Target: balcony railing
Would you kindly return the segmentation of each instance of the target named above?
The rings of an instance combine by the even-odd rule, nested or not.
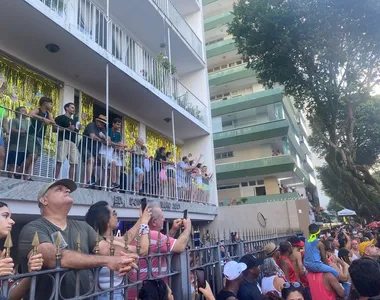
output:
[[[209,179],[201,175],[200,169],[185,170],[177,166],[175,162],[163,162],[155,160],[142,150],[140,154],[131,149],[127,149],[125,145],[120,144],[113,147],[107,144],[105,134],[96,140],[81,134],[77,130],[73,131],[54,125],[44,126],[42,121],[38,121],[20,113],[6,109],[8,118],[0,120],[0,126],[7,130],[6,154],[3,168],[9,177],[46,181],[61,178],[70,178],[82,187],[122,193],[138,194],[143,195],[189,202],[209,203]],[[67,158],[71,168],[61,166],[66,162]],[[3,122],[7,122],[9,127],[3,126]]]
[[[240,229],[234,233],[208,233],[203,235],[203,246],[199,239],[192,238],[192,249],[187,249],[181,254],[162,251],[167,246],[157,247],[157,251],[152,252],[149,246],[148,256],[141,256],[137,264],[138,268],[121,277],[114,271],[107,268],[79,269],[66,269],[62,267],[63,256],[65,251],[81,251],[81,243],[78,244],[77,249],[62,249],[62,243],[57,239],[51,242],[56,249],[55,254],[55,268],[32,272],[0,277],[0,296],[7,300],[12,293],[12,289],[25,278],[30,278],[30,287],[27,292],[30,300],[55,299],[96,299],[100,296],[110,299],[134,299],[143,285],[145,281],[162,279],[172,289],[175,299],[191,299],[198,294],[198,276],[200,276],[210,284],[211,290],[215,296],[223,287],[223,279],[222,270],[225,263],[232,260],[238,261],[241,257],[247,254],[252,254],[262,259],[266,257],[262,247],[271,242],[277,245],[290,237],[302,233],[297,228],[268,229],[258,231],[251,229]],[[110,257],[115,254],[115,245],[111,241],[110,248]],[[38,245],[33,242],[32,250],[38,252]],[[45,286],[41,285],[41,278],[50,283]],[[137,237],[137,249],[139,249],[139,237]],[[99,241],[97,241],[95,249],[99,249]],[[169,240],[163,234],[162,240]],[[72,265],[79,263],[73,259]],[[11,248],[6,246],[7,254]],[[224,257],[221,256],[223,246]],[[157,239],[161,240],[159,232]],[[124,249],[128,249],[127,242]],[[128,236],[124,239],[128,242]],[[114,262],[113,267],[118,266]],[[70,281],[68,277],[75,279]]]
[[[202,60],[203,60],[202,42],[177,10],[171,2],[170,0],[152,0],[164,14],[165,14],[172,24],[186,41]]]
[[[53,11],[62,17],[66,18],[69,22],[74,19],[76,23],[73,25],[86,36],[108,52],[116,59],[124,64],[136,74],[185,109],[185,110],[207,126],[206,107],[193,93],[189,91],[163,63],[159,61],[145,49],[134,40],[130,36],[122,27],[111,18],[107,20],[107,16],[105,12],[93,2],[89,0],[77,0],[71,1],[72,10],[68,9],[69,0],[40,0]],[[75,14],[75,18],[68,16],[69,12]],[[182,96],[182,102],[177,100]]]

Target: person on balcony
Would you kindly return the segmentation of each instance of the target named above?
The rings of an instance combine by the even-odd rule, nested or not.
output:
[[[119,184],[120,172],[120,167],[123,166],[123,151],[126,147],[126,145],[122,143],[121,129],[122,125],[122,120],[119,118],[114,118],[112,121],[112,126],[108,132],[108,150],[106,145],[102,145],[100,149],[99,153],[102,157],[102,164],[103,168],[108,168],[110,165],[110,172],[109,177],[111,181],[111,189],[116,192],[120,186]]]
[[[28,135],[29,122],[27,118],[27,112],[26,107],[23,106],[16,108],[16,118],[11,120],[11,127],[10,140],[8,152],[8,168],[9,172],[8,175],[11,179],[14,175],[15,178],[20,179],[22,175],[18,174],[15,174],[15,172],[20,173],[24,173],[23,164],[28,154],[27,152],[26,145],[27,133]]]
[[[77,143],[77,135],[80,129],[76,127],[76,123],[73,117],[75,113],[75,107],[74,103],[68,103],[64,105],[65,114],[59,116],[55,118],[55,122],[59,127],[57,128],[58,132],[58,139],[57,156],[56,171],[55,178],[58,179],[60,175],[61,167],[63,162],[68,158],[70,166],[69,171],[69,179],[75,180],[74,171],[78,163],[79,154],[76,143]]]
[[[29,115],[31,119],[27,141],[27,150],[28,154],[25,165],[25,172],[24,179],[27,180],[32,181],[31,176],[33,167],[36,163],[41,154],[42,150],[44,146],[44,140],[46,133],[47,125],[56,125],[52,115],[53,102],[51,98],[45,97],[41,97],[39,101],[39,107],[34,109],[29,112]]]
[[[85,221],[96,231],[100,234],[106,242],[110,244],[111,242],[110,238],[113,233],[118,227],[118,223],[117,212],[105,201],[99,201],[91,206],[85,216]],[[140,218],[136,223],[127,233],[129,243],[133,241],[138,235],[140,240],[140,249],[139,256],[144,256],[148,254],[149,242],[148,236],[149,230],[148,223],[151,216],[151,208],[147,207],[146,208],[143,214],[140,208]],[[102,267],[99,272],[99,284],[101,289],[104,290],[110,288],[110,268]],[[113,244],[124,248],[126,245],[124,237],[114,237]],[[114,291],[114,300],[124,300],[124,289]],[[122,283],[123,279],[118,272],[114,272],[114,288]],[[110,298],[110,293],[99,295],[97,300],[106,300]],[[129,252],[137,253],[137,248],[134,246],[128,246]]]
[[[84,176],[85,180],[85,187],[88,188],[96,184],[92,179],[95,162],[98,156],[99,151],[102,144],[106,143],[106,131],[107,117],[103,115],[99,115],[95,120],[95,122],[92,122],[87,125],[84,130],[82,139],[79,144],[79,148],[82,156],[82,160],[85,164]]]
[[[11,212],[7,204],[3,202],[0,202],[0,238],[4,240],[11,231],[15,223],[11,216]],[[31,278],[24,278],[17,282],[11,289],[9,293],[8,300],[21,300],[28,291],[30,287]],[[14,266],[14,260],[10,257],[6,257],[6,248],[0,254],[0,276],[6,276],[11,275],[15,273]],[[28,272],[37,271],[41,270],[43,265],[43,261],[42,254],[38,253],[29,257],[27,264]],[[12,283],[11,281],[8,283]]]
[[[143,189],[142,185],[144,178],[144,160],[147,153],[145,153],[142,149],[143,146],[144,148],[144,143],[143,139],[139,138],[136,138],[136,142],[133,146],[131,150],[131,164],[134,175],[134,188],[135,192],[143,193]]]
[[[89,278],[89,269],[105,267],[118,272],[120,276],[124,276],[133,268],[137,268],[136,262],[138,258],[136,254],[124,252],[124,247],[115,244],[115,255],[110,257],[110,246],[107,241],[101,240],[93,228],[85,222],[68,219],[68,215],[73,205],[73,200],[71,193],[75,191],[77,187],[74,181],[67,179],[63,179],[44,185],[39,192],[37,198],[42,217],[25,225],[21,231],[19,238],[19,255],[22,271],[27,273],[27,261],[33,252],[32,241],[34,235],[37,231],[40,243],[36,250],[43,255],[44,269],[54,269],[57,265],[57,248],[61,256],[60,266],[64,268],[81,270],[79,276],[80,294],[82,295],[90,291],[91,285]],[[74,272],[69,272],[61,279],[60,292],[64,298],[74,298],[77,280]],[[49,275],[41,275],[37,277],[36,294],[35,299],[45,299],[51,294],[53,286]],[[89,255],[93,253],[101,255]]]

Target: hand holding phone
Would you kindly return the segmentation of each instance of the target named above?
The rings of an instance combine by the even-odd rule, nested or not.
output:
[[[142,212],[143,214],[145,210],[147,205],[147,199],[146,198],[142,198],[141,201],[141,206]]]
[[[183,219],[187,219],[188,217],[188,210],[186,210],[188,209],[184,210],[183,215]]]

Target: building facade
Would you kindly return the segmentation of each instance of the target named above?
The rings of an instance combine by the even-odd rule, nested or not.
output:
[[[228,23],[234,18],[231,12],[234,0],[205,0],[203,4],[207,58],[212,114],[212,122],[215,152],[218,197],[220,206],[228,206],[242,204],[256,204],[303,199],[308,199],[310,209],[303,209],[303,214],[310,214],[310,220],[314,220],[311,208],[319,205],[314,168],[311,158],[311,150],[307,142],[307,138],[309,134],[305,119],[301,112],[295,109],[291,98],[284,95],[280,85],[270,90],[260,85],[253,71],[249,69],[238,54],[233,38],[227,33]],[[276,222],[272,219],[272,227],[276,227]]]
[[[41,96],[53,98],[52,116],[64,114],[64,105],[70,102],[75,103],[77,121],[84,127],[101,115],[107,116],[109,128],[114,117],[122,118],[121,136],[124,143],[130,148],[139,136],[147,147],[145,160],[148,164],[144,172],[144,187],[149,173],[157,186],[148,192],[136,187],[132,153],[124,152],[117,173],[117,182],[127,182],[115,192],[104,183],[100,183],[98,189],[79,188],[74,195],[75,203],[70,215],[83,218],[90,204],[100,200],[107,200],[112,205],[119,208],[119,217],[124,218],[138,218],[138,206],[144,194],[152,201],[159,201],[168,219],[180,217],[184,209],[188,209],[191,218],[195,220],[213,220],[218,204],[215,180],[209,180],[207,191],[195,184],[196,178],[186,176],[186,186],[178,183],[179,177],[175,164],[173,169],[177,174],[166,177],[166,165],[156,166],[154,159],[157,149],[163,146],[175,155],[170,160],[180,162],[183,156],[201,157],[199,161],[207,166],[209,174],[215,172],[212,131],[212,123],[205,53],[202,6],[199,0],[147,0],[111,1],[89,0],[6,0],[0,13],[2,36],[0,40],[0,73],[7,86],[0,100],[0,105],[7,110],[8,121],[17,119],[16,108],[24,105],[28,111],[37,107]],[[57,155],[57,136],[52,126],[47,126],[43,136],[43,149],[39,158],[33,161],[32,182],[4,176],[0,178],[0,198],[8,202],[17,222],[23,222],[40,215],[36,202],[37,193],[43,183],[54,179]],[[86,186],[87,163],[82,159],[75,166],[75,179],[82,188]],[[94,179],[103,175],[106,181],[111,172],[111,166],[101,162],[95,162]],[[63,164],[59,178],[68,177],[68,161]],[[5,174],[10,174],[6,155]],[[25,169],[17,172],[20,177],[25,177]]]

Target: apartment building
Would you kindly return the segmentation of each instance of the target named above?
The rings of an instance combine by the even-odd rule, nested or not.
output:
[[[220,206],[230,206],[238,204],[257,204],[274,203],[287,201],[295,205],[299,199],[308,199],[309,203],[301,214],[309,214],[313,218],[310,207],[319,205],[314,168],[311,158],[311,150],[307,142],[308,130],[304,116],[294,108],[291,97],[285,97],[280,86],[273,89],[268,90],[258,83],[253,71],[248,69],[238,54],[233,38],[227,32],[228,23],[232,20],[233,16],[231,12],[234,0],[205,0],[203,5],[206,45],[206,51],[209,79],[213,133],[215,152],[218,197]],[[280,224],[275,222],[281,212],[276,212],[272,218],[272,228]],[[267,218],[272,213],[268,210]]]
[[[75,103],[77,121],[84,126],[96,119],[99,115],[107,116],[109,128],[114,117],[122,118],[122,140],[131,148],[138,136],[144,140],[149,152],[146,157],[152,166],[157,148],[164,146],[175,155],[172,161],[180,162],[183,156],[201,157],[200,162],[206,164],[210,173],[215,173],[212,131],[212,124],[204,40],[202,4],[199,0],[111,0],[4,0],[0,13],[0,75],[9,84],[0,103],[7,110],[8,120],[16,119],[15,109],[23,105],[29,110],[36,107],[41,96],[47,96],[53,99],[53,116],[64,114],[64,105],[70,102]],[[192,220],[212,220],[215,216],[218,204],[215,181],[210,180],[208,191],[187,191],[194,188],[193,179],[189,178],[185,191],[179,195],[180,187],[175,176],[170,184],[156,172],[153,176],[159,187],[139,194],[131,166],[133,159],[129,157],[130,153],[125,153],[118,174],[127,182],[115,192],[106,187],[97,189],[79,188],[74,194],[74,206],[70,214],[82,219],[91,203],[104,199],[118,209],[119,218],[125,219],[138,217],[138,207],[143,194],[151,201],[159,201],[167,219],[182,217],[183,210],[187,209]],[[4,176],[0,178],[0,199],[8,203],[17,222],[23,222],[36,217],[40,213],[36,201],[37,193],[43,183],[55,179],[57,140],[53,129],[47,125],[41,157],[33,162],[32,182]],[[76,167],[76,180],[81,188],[87,184],[83,178],[87,165],[82,161]],[[94,167],[110,173],[110,167],[97,162]],[[62,168],[60,177],[67,177],[67,161]],[[167,192],[168,184],[173,189],[170,198]],[[160,172],[165,166],[160,166],[153,170]],[[26,175],[24,170],[19,172],[20,177]],[[9,168],[4,173],[9,175]]]

